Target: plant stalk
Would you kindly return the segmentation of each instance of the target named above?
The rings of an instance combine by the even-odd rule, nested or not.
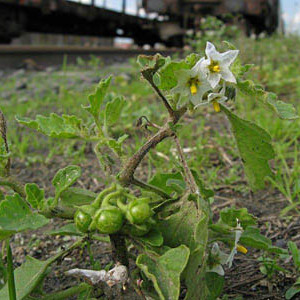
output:
[[[184,170],[185,176],[185,178],[190,190],[193,194],[199,194],[199,190],[194,178],[194,177],[190,169],[184,156],[184,153],[177,136],[174,136],[174,139],[179,156]]]
[[[124,186],[129,186],[130,184],[134,184],[141,187],[145,188],[159,194],[165,198],[169,198],[169,195],[163,194],[154,187],[135,179],[134,176],[135,171],[145,156],[150,150],[150,149],[154,148],[161,142],[166,138],[171,137],[175,134],[170,125],[171,122],[174,126],[185,113],[187,108],[184,107],[179,110],[174,112],[176,117],[177,118],[169,118],[161,129],[156,133],[127,161],[119,175],[118,179],[120,183]]]
[[[112,251],[112,257],[115,264],[120,264],[126,266],[128,269],[129,265],[128,255],[127,252],[126,241],[124,236],[119,234],[110,234],[110,238]]]

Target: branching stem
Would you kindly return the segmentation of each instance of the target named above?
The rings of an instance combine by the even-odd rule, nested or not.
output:
[[[168,111],[170,116],[172,117],[174,115],[174,111],[165,97],[160,90],[155,84],[152,76],[148,76],[147,71],[145,70],[141,72],[143,77],[147,80],[153,89],[155,91],[162,101],[164,105]]]
[[[162,128],[156,133],[151,137],[149,139],[127,162],[120,173],[119,177],[119,181],[123,186],[127,186],[131,184],[134,184],[141,187],[154,192],[160,195],[165,198],[169,198],[169,195],[168,195],[155,187],[152,186],[135,179],[134,176],[135,171],[145,156],[150,150],[150,149],[154,148],[161,142],[166,138],[174,136],[174,132],[170,125],[170,124],[175,125],[186,111],[186,107],[184,107],[180,110],[175,112],[174,111],[175,119],[168,118],[168,119]]]
[[[2,138],[4,142],[5,148],[6,153],[9,155],[9,148],[7,140],[7,125],[5,117],[1,109],[0,110],[0,133]],[[9,176],[10,174],[11,163],[11,159],[10,156],[8,156],[7,161],[5,168],[5,176]]]
[[[143,76],[149,83],[161,99],[169,114],[168,118],[164,125],[151,137],[147,141],[127,162],[121,171],[118,178],[120,183],[124,186],[129,186],[130,184],[134,184],[147,190],[152,191],[167,199],[171,197],[168,194],[155,187],[138,180],[134,178],[135,171],[145,156],[150,150],[155,147],[166,138],[174,136],[174,132],[172,128],[180,119],[183,116],[187,109],[185,106],[178,110],[173,110],[165,97],[160,90],[153,81],[152,77],[146,71],[142,71]]]
[[[127,249],[126,244],[125,237],[119,234],[110,234],[110,238],[112,251],[112,256],[113,260],[116,264],[120,264],[125,266],[128,267],[129,265],[128,257],[127,253]]]

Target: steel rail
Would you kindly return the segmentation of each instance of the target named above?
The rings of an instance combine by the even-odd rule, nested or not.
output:
[[[67,56],[67,63],[75,63],[77,58],[87,59],[94,55],[103,59],[104,63],[120,62],[140,54],[151,55],[159,53],[165,56],[182,53],[182,49],[175,48],[165,49],[147,49],[137,48],[127,49],[107,47],[99,47],[67,46],[45,46],[1,45],[0,48],[0,69],[8,69],[21,67],[27,63],[31,63],[42,68],[52,66],[61,65]]]

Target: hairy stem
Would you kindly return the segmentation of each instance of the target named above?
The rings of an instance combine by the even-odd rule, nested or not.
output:
[[[120,264],[125,266],[128,267],[129,265],[127,250],[126,244],[125,237],[119,234],[110,234],[110,238],[112,251],[112,256],[113,260],[116,264]]]
[[[177,123],[186,111],[186,107],[184,107],[179,110],[174,112],[175,118],[168,118],[164,126],[147,141],[127,162],[124,166],[118,177],[119,181],[123,186],[127,186],[131,184],[135,184],[136,185],[150,190],[159,194],[165,198],[169,198],[169,195],[163,194],[154,187],[149,185],[147,185],[142,182],[135,179],[134,176],[135,171],[145,156],[150,150],[150,149],[154,148],[161,142],[166,138],[174,136],[174,132],[172,128],[171,129],[171,124],[174,125]]]
[[[157,87],[153,81],[153,77],[152,76],[148,76],[147,71],[143,71],[141,72],[143,76],[149,83],[153,89],[155,91],[162,101],[164,105],[168,111],[170,116],[172,117],[173,116],[175,112],[170,105],[167,100],[158,87]]]
[[[194,178],[189,168],[186,159],[185,161],[184,153],[177,136],[174,136],[174,139],[179,156],[184,170],[186,181],[188,185],[191,192],[194,193],[198,194],[199,192],[199,190]]]
[[[4,142],[6,153],[9,154],[9,148],[7,140],[7,125],[5,117],[1,109],[0,110],[0,133],[2,138]],[[8,157],[6,166],[5,167],[5,176],[9,176],[10,174],[11,163],[11,159],[12,158]]]
[[[145,155],[149,152],[151,148],[155,148],[157,144],[164,140],[164,139],[173,135],[173,131],[169,128],[168,124],[167,124],[162,128],[155,134],[136,152],[127,162],[123,168],[119,176],[119,180],[122,185],[127,186],[133,182],[134,178],[134,173],[136,169],[141,162]]]

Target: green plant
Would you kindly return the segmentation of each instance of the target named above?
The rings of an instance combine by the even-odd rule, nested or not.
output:
[[[18,122],[49,137],[76,140],[93,143],[94,151],[110,184],[97,195],[87,190],[77,188],[73,186],[81,175],[81,167],[71,165],[58,171],[52,181],[55,194],[50,198],[34,183],[21,184],[10,173],[10,154],[7,142],[5,121],[2,115],[1,185],[11,189],[15,194],[8,194],[0,204],[0,215],[1,237],[6,239],[17,232],[43,227],[51,218],[57,217],[76,221],[61,228],[61,232],[80,237],[76,243],[58,255],[43,262],[29,258],[27,262],[15,271],[17,297],[23,299],[37,292],[37,287],[45,276],[50,265],[71,249],[101,238],[98,234],[109,234],[115,267],[111,270],[70,270],[67,274],[89,279],[92,286],[104,281],[111,286],[128,285],[129,271],[128,242],[136,248],[131,255],[135,260],[135,280],[130,281],[129,288],[160,299],[178,299],[183,285],[186,291],[185,299],[217,299],[221,293],[224,282],[224,263],[231,267],[236,252],[248,253],[246,247],[253,247],[271,253],[287,253],[284,249],[273,246],[270,240],[259,233],[256,218],[245,209],[227,208],[223,209],[217,222],[213,222],[210,205],[215,193],[206,187],[197,171],[189,167],[180,139],[180,132],[185,130],[184,117],[189,113],[197,117],[197,109],[205,106],[225,115],[231,126],[250,186],[254,190],[263,188],[265,179],[273,175],[268,163],[275,155],[269,134],[259,126],[236,115],[230,107],[234,104],[236,91],[250,96],[273,111],[282,119],[297,119],[294,107],[277,99],[275,94],[267,92],[253,82],[243,78],[251,66],[242,64],[237,57],[239,52],[230,43],[225,43],[226,52],[220,54],[212,43],[207,43],[205,59],[198,54],[191,54],[179,62],[160,55],[150,56],[139,56],[138,60],[143,78],[156,93],[164,110],[160,109],[155,121],[145,117],[137,116],[140,123],[151,131],[151,135],[134,152],[125,144],[131,138],[117,125],[125,112],[131,116],[130,104],[123,97],[108,93],[112,77],[101,80],[94,93],[89,96],[89,105],[82,108],[91,116],[87,122],[74,115],[59,115],[52,113],[46,117],[38,114],[35,119],[17,116]],[[166,139],[175,147],[176,155],[171,159],[176,173],[157,172],[147,183],[137,178],[137,169],[146,155]],[[92,293],[93,289],[88,285],[81,285],[76,288],[64,291],[65,295],[70,296],[80,292]],[[22,275],[35,280],[24,287],[21,282]],[[0,297],[6,296],[9,287],[12,292],[12,283],[1,289]],[[159,116],[166,111],[162,125]],[[139,191],[128,188],[133,186]],[[90,250],[91,262],[93,256]]]
[[[288,244],[288,247],[293,259],[295,270],[298,275],[298,277],[296,281],[292,287],[291,287],[286,291],[285,298],[289,300],[290,299],[291,299],[300,292],[300,279],[299,275],[300,269],[300,251],[295,243],[290,241]]]
[[[223,19],[218,18],[213,16],[209,16],[201,19],[200,26],[195,30],[191,30],[187,32],[185,39],[186,43],[196,52],[201,52],[206,43],[207,40],[210,39],[215,41],[230,40],[237,37],[237,36],[241,35],[241,31],[239,27],[233,22],[235,21],[233,17],[229,15],[223,17]],[[227,24],[224,23],[224,19],[227,19]]]
[[[277,272],[282,271],[280,272],[285,272],[285,269],[279,266],[277,260],[277,258],[274,258],[262,256],[258,258],[258,260],[260,263],[260,270],[262,274],[266,275],[268,280],[271,282],[274,278]]]
[[[286,214],[291,210],[295,210],[298,212],[297,206],[300,204],[299,200],[300,190],[300,181],[299,176],[300,170],[300,166],[298,162],[298,157],[297,140],[294,143],[294,150],[292,154],[293,158],[293,165],[289,166],[283,154],[279,152],[279,157],[282,164],[282,169],[279,169],[275,177],[269,179],[273,186],[275,187],[283,194],[290,204],[281,211],[282,215]]]

